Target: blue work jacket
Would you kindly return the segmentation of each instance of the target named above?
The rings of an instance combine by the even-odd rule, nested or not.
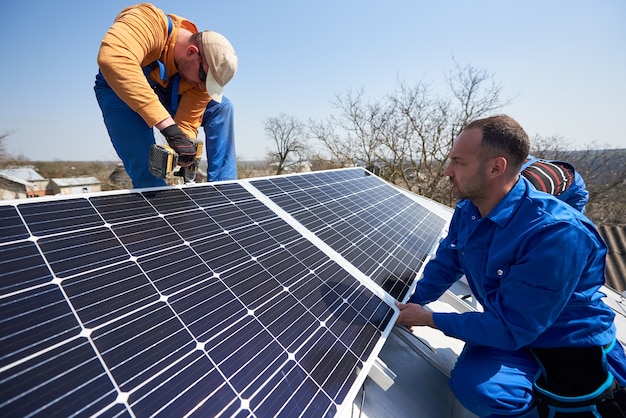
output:
[[[539,192],[521,175],[518,182],[498,205],[483,219],[476,207],[470,200],[460,200],[454,212],[447,237],[441,242],[434,259],[429,262],[409,302],[425,304],[435,300],[464,273],[474,295],[483,307],[484,312],[456,313],[433,313],[435,326],[446,334],[470,343],[512,350],[528,347],[558,347],[604,345],[609,343],[615,338],[614,313],[602,300],[605,295],[598,290],[604,283],[606,245],[591,221],[565,203],[546,193]]]

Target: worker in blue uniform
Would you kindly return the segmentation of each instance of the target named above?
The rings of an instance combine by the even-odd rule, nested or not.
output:
[[[409,326],[429,326],[466,343],[451,374],[449,384],[455,395],[466,408],[480,417],[546,417],[583,411],[581,416],[620,416],[625,411],[626,359],[622,346],[616,341],[615,314],[602,300],[600,288],[604,283],[606,246],[593,225],[583,214],[550,194],[538,191],[519,173],[530,149],[528,136],[516,121],[504,114],[471,122],[454,141],[445,175],[449,177],[452,192],[460,199],[452,217],[447,237],[440,243],[435,258],[428,263],[414,293],[406,304],[396,302],[400,312],[397,324]],[[422,306],[437,299],[464,274],[483,312],[432,312]]]

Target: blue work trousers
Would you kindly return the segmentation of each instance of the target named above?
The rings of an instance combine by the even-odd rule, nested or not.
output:
[[[234,112],[232,104],[230,100],[223,96],[220,104],[211,100],[208,105],[203,117],[202,123],[205,133],[205,143],[208,167],[207,170],[208,181],[236,180],[238,177],[236,156],[234,126]]]
[[[94,89],[98,103],[102,111],[104,122],[113,146],[124,165],[126,171],[132,181],[134,188],[157,187],[166,185],[164,180],[154,176],[149,172],[148,163],[150,148],[155,142],[154,130],[113,91],[100,72],[96,77]],[[237,179],[237,171],[234,132],[234,115],[232,103],[224,96],[221,103],[210,101],[203,117],[202,124],[206,138],[206,150],[208,166],[208,181],[213,181]],[[162,102],[171,115],[175,114],[167,103]]]

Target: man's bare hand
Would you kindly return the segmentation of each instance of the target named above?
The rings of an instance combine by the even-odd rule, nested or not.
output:
[[[396,305],[400,310],[400,314],[396,322],[396,325],[404,325],[409,327],[416,326],[428,326],[432,328],[436,328],[433,321],[432,312],[428,311],[418,304],[412,303],[404,304],[396,301]]]

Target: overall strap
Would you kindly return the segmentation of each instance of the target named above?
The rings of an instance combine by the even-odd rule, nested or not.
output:
[[[173,82],[171,98],[171,107],[174,114],[177,110],[178,106],[178,88],[179,90],[180,77],[178,73],[176,73],[173,78],[172,82]],[[168,39],[172,31],[172,25],[173,27],[172,21],[170,17],[166,15],[168,22]],[[159,60],[159,64],[161,64],[160,62]]]
[[[178,92],[180,80],[179,74],[178,73],[174,75],[172,80],[171,101],[171,110],[174,114],[176,112],[178,105]],[[165,66],[160,59],[146,66],[151,70],[148,73],[152,70],[158,67],[159,71],[159,76],[162,81],[168,82],[168,78]],[[171,18],[166,14],[165,16],[168,21],[168,39],[173,29],[173,24]]]
[[[164,81],[168,81],[165,65],[159,60],[156,61],[148,65],[152,70],[158,66],[159,70],[159,75],[160,79]],[[168,39],[170,35],[172,30],[173,25],[170,17],[166,15],[165,16],[168,21]]]

